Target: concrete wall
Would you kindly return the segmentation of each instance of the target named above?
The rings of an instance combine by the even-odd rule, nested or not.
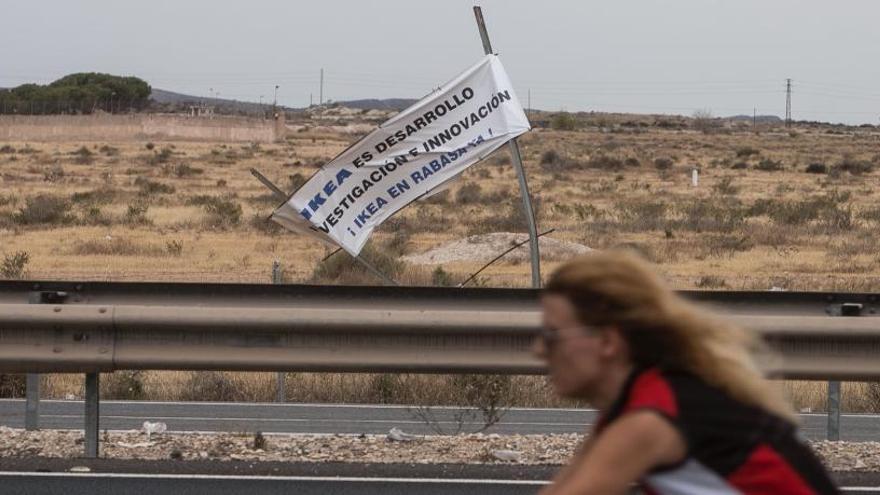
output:
[[[275,142],[277,129],[273,120],[221,116],[205,117],[191,117],[175,115],[147,114],[117,115],[102,114],[81,116],[63,115],[41,116],[0,116],[0,141],[113,141],[136,140],[191,140],[214,141]]]

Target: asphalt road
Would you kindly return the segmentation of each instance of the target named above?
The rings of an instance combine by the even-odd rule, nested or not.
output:
[[[122,401],[101,401],[101,429],[120,430],[139,429],[144,421],[163,421],[171,431],[206,431],[296,433],[385,434],[393,427],[417,434],[432,433],[432,429],[418,416],[415,409],[403,406],[252,403],[186,403]],[[499,423],[488,429],[488,433],[511,434],[578,433],[590,428],[596,417],[595,411],[575,409],[510,409]],[[45,401],[40,402],[40,427],[54,429],[80,429],[83,425],[83,403],[79,401]],[[851,441],[880,441],[880,415],[844,414],[841,418],[841,439]],[[24,426],[24,400],[0,400],[0,425],[19,428]],[[802,414],[801,431],[808,439],[825,439],[827,419],[825,414]],[[432,408],[435,423],[446,433],[456,433],[460,410],[455,408]],[[479,420],[466,419],[463,431],[472,431],[480,427]]]
[[[85,474],[0,472],[0,480],[6,493],[19,493],[33,495],[85,495],[119,493],[137,493],[141,495],[164,495],[171,493],[180,495],[277,494],[323,495],[328,494],[349,495],[407,495],[416,493],[422,495],[497,495],[506,494],[521,495],[537,493],[547,482],[522,480],[350,477],[256,477],[197,475],[160,475],[95,473]],[[846,494],[880,495],[880,486],[844,486],[841,491]]]

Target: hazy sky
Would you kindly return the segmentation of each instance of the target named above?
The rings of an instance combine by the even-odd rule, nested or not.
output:
[[[880,2],[873,0],[549,0],[538,1],[484,0],[482,4],[493,44],[512,78],[521,101],[540,109],[692,114],[695,109],[710,109],[714,115],[751,114],[785,114],[785,78],[793,79],[793,118],[880,124]],[[140,76],[157,88],[192,94],[255,101],[271,101],[277,83],[279,103],[300,108],[319,96],[319,69],[325,68],[324,99],[420,97],[474,62],[483,54],[469,0],[309,1],[99,0],[47,1],[4,0],[0,38],[0,88],[31,82],[47,83],[70,72],[93,71]]]

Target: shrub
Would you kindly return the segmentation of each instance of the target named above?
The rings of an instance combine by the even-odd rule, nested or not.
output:
[[[338,253],[316,266],[309,281],[311,283],[322,283],[338,285],[376,285],[382,282],[362,265],[352,258],[344,253]],[[361,253],[361,257],[366,260],[385,276],[395,279],[402,273],[406,265],[396,257],[377,249],[369,243]]]
[[[83,224],[90,225],[95,225],[108,226],[112,224],[112,219],[104,215],[104,214],[100,208],[96,206],[92,206],[85,211],[81,220]]]
[[[0,374],[0,398],[13,398],[24,397],[26,390],[26,380],[25,375],[21,374]]]
[[[110,239],[98,239],[78,242],[72,250],[73,254],[84,256],[160,256],[164,254],[163,249],[157,246],[149,244],[144,245],[136,243],[126,238],[114,237]]]
[[[128,206],[124,219],[125,223],[132,226],[141,225],[149,225],[152,223],[146,215],[149,208],[149,206],[146,202],[139,201]]]
[[[71,201],[74,203],[99,204],[108,204],[114,201],[120,192],[116,189],[105,187],[89,191],[76,192],[71,195]]]
[[[840,162],[834,165],[834,169],[839,172],[847,172],[853,175],[859,175],[873,172],[874,166],[871,162],[854,159],[853,155],[846,154]]]
[[[550,125],[551,129],[563,131],[572,131],[576,129],[577,125],[577,120],[572,114],[565,112],[559,113],[552,116],[550,120]]]
[[[250,220],[250,226],[255,229],[265,234],[274,234],[283,232],[283,228],[277,223],[266,217],[266,215],[259,213],[254,213]]]
[[[718,120],[714,117],[709,109],[702,109],[694,112],[692,118],[693,128],[704,133],[709,133],[716,129],[720,124]]]
[[[0,265],[0,275],[6,279],[20,279],[24,277],[25,273],[25,269],[30,260],[30,256],[28,252],[24,251],[19,251],[14,253],[6,255]]]
[[[701,276],[696,283],[696,287],[706,289],[719,289],[727,287],[726,281],[721,277],[710,275]]]
[[[828,168],[825,164],[821,163],[810,163],[806,168],[804,172],[814,174],[825,174],[828,172]]]
[[[103,154],[107,156],[115,156],[119,154],[119,152],[118,148],[112,147],[108,145],[104,145],[99,148],[99,151]]]
[[[193,167],[185,163],[181,163],[171,168],[166,168],[162,170],[168,175],[172,174],[180,178],[189,177],[201,174],[205,171],[201,168]]]
[[[6,154],[10,154],[15,153],[15,148],[9,145],[3,145],[0,149],[0,153]]]
[[[706,231],[727,232],[742,226],[745,221],[747,210],[734,198],[707,198],[703,199],[696,199],[679,204],[677,208],[680,218],[677,223],[678,229],[700,232]]]
[[[69,223],[74,219],[69,215],[70,203],[66,198],[46,194],[42,194],[35,197],[26,198],[26,205],[14,215],[13,220],[17,223],[23,225],[56,224],[65,224]]]
[[[661,170],[667,170],[672,168],[674,164],[673,160],[669,158],[658,158],[654,160],[654,165],[656,169]]]
[[[155,146],[154,143],[150,142],[149,142],[145,144],[145,148],[150,151],[152,151],[153,150]]]
[[[747,162],[743,161],[739,161],[734,163],[731,167],[731,168],[735,170],[739,170],[748,169],[749,166]]]
[[[208,371],[206,372],[192,372],[181,395],[180,399],[184,401],[210,401],[219,402],[240,400],[246,398],[243,392],[230,378],[226,373],[217,371]]]
[[[44,172],[44,180],[48,182],[56,182],[64,178],[65,172],[62,166],[58,164],[56,164]]]
[[[633,157],[628,157],[623,162],[626,167],[640,167],[641,163],[637,158]]]
[[[438,266],[432,273],[432,285],[446,287],[453,286],[452,276],[441,267],[443,266]]]
[[[93,163],[94,159],[94,155],[87,147],[83,146],[78,149],[72,153],[74,157],[74,163],[82,165],[87,165]]]
[[[540,164],[543,165],[553,165],[559,163],[561,159],[560,155],[554,150],[548,150],[541,153]]]
[[[616,213],[622,229],[632,231],[658,230],[664,228],[667,223],[666,215],[669,208],[665,202],[658,200],[639,198],[618,201],[614,205],[614,210]]]
[[[183,251],[184,244],[182,240],[171,240],[166,242],[166,252],[173,256],[180,256]]]
[[[115,371],[117,372],[102,375],[100,384],[102,397],[105,397],[110,400],[143,400],[147,398],[146,395],[141,371]]]
[[[733,177],[725,176],[720,181],[713,185],[713,190],[718,193],[724,195],[736,195],[739,191],[739,187],[733,185]]]
[[[784,169],[784,167],[781,161],[776,161],[766,158],[759,161],[759,163],[754,166],[754,170],[767,171],[769,172],[774,171],[780,171]]]
[[[187,202],[188,205],[201,205],[208,216],[206,220],[207,226],[214,228],[226,228],[240,224],[243,211],[241,205],[236,202],[230,197],[219,197],[213,196],[201,195],[190,198]]]
[[[463,204],[468,204],[479,203],[482,199],[482,189],[478,183],[467,183],[459,188],[456,194],[456,202]]]
[[[144,177],[137,177],[133,184],[139,187],[139,194],[146,196],[154,194],[173,194],[176,190],[173,186],[159,182],[150,180]]]
[[[742,146],[744,147],[737,148],[735,153],[737,158],[748,158],[754,155],[755,156],[760,155],[760,150],[752,147],[746,146]]]
[[[599,154],[592,157],[586,165],[591,168],[612,171],[617,171],[622,169],[624,165],[621,159],[603,154]]]
[[[302,173],[296,173],[288,177],[289,183],[289,191],[296,191],[305,184],[308,180]]]
[[[159,164],[166,163],[170,160],[173,155],[173,150],[168,147],[163,147],[159,152],[154,155],[152,162],[155,164]]]

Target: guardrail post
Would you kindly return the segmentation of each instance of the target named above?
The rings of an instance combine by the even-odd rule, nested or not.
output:
[[[85,421],[84,434],[85,456],[88,458],[97,458],[99,454],[99,437],[98,433],[99,427],[99,372],[86,373],[85,388]]]
[[[285,394],[285,372],[277,372],[276,377],[276,402],[282,403],[286,401]],[[283,273],[280,262],[274,259],[272,267],[272,284],[283,284]]]
[[[28,373],[26,376],[26,401],[25,424],[25,429],[29,431],[34,431],[39,429],[39,411],[40,389],[40,374]]]
[[[840,381],[829,381],[827,392],[827,420],[826,439],[830,441],[838,441],[840,438],[840,417],[841,385]],[[833,311],[831,314],[843,317],[857,317],[861,316],[864,305],[860,303],[845,302],[840,305],[839,313]]]
[[[840,402],[841,390],[839,381],[828,381],[828,387],[827,402],[828,406],[827,423],[827,432],[826,439],[832,441],[838,441],[840,438]]]

